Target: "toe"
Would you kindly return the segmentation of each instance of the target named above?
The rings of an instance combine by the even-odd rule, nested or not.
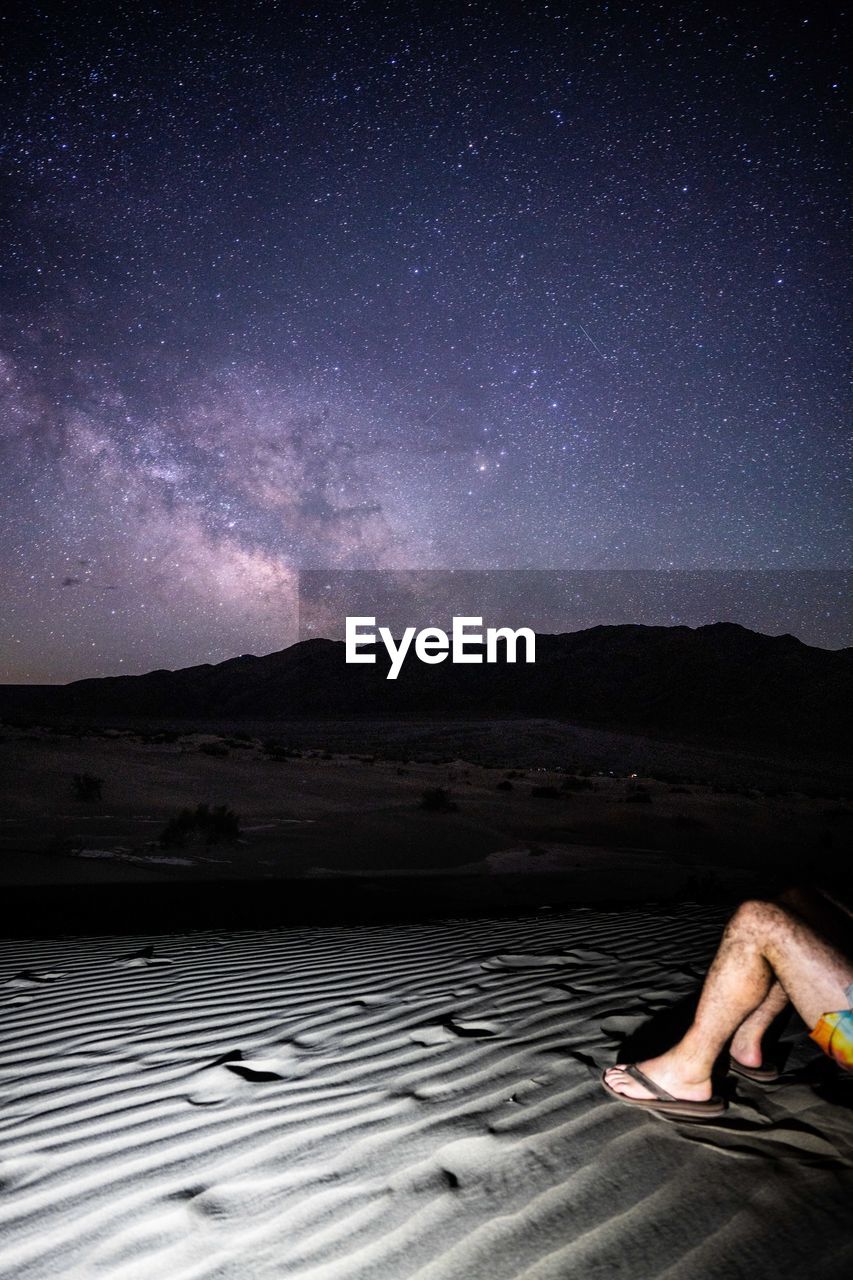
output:
[[[618,1064],[607,1069],[604,1074],[604,1078],[610,1088],[626,1097],[641,1100],[649,1100],[654,1096],[626,1070],[624,1064]]]
[[[630,1096],[636,1088],[636,1084],[620,1063],[606,1070],[604,1077],[609,1086],[617,1091]]]

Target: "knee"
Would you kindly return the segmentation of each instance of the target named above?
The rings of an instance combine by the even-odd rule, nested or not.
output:
[[[730,936],[757,938],[766,936],[770,931],[775,929],[787,919],[787,910],[778,903],[757,899],[746,901],[740,905],[730,920],[727,930]]]

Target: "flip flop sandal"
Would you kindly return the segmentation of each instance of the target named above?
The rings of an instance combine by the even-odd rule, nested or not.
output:
[[[729,1071],[734,1074],[752,1082],[763,1084],[772,1083],[778,1080],[781,1074],[780,1070],[773,1064],[763,1063],[758,1067],[752,1067],[741,1063],[730,1056],[729,1063]]]
[[[687,1099],[679,1099],[668,1093],[648,1077],[634,1064],[619,1067],[654,1095],[647,1099],[629,1097],[611,1086],[602,1075],[601,1083],[606,1092],[623,1104],[682,1119],[698,1120],[712,1118],[722,1115],[727,1106],[725,1099],[715,1096],[706,1101],[695,1101]]]

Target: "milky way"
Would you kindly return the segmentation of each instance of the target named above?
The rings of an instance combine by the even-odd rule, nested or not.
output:
[[[845,428],[843,91],[839,44],[828,7],[747,6],[732,15],[700,4],[256,4],[21,7],[3,81],[2,167],[4,290],[0,347],[3,618],[2,679],[44,680],[178,665],[279,648],[293,638],[294,575],[300,567],[829,569],[849,564],[849,437]]]

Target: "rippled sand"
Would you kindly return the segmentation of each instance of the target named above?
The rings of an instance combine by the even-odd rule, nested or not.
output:
[[[328,1280],[561,1280],[565,1277],[758,1277],[843,1275],[853,1262],[853,1116],[844,1106],[848,1082],[792,1032],[787,1072],[772,1089],[731,1081],[732,1105],[722,1121],[698,1125],[667,1121],[615,1104],[598,1087],[599,1067],[614,1061],[621,1039],[692,990],[713,949],[723,917],[719,910],[687,906],[660,911],[542,913],[517,920],[469,920],[401,926],[189,934],[155,938],[96,938],[4,944],[0,975],[0,1267],[2,1277],[143,1280],[251,1280],[284,1276]]]

